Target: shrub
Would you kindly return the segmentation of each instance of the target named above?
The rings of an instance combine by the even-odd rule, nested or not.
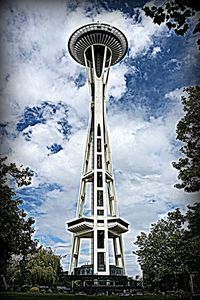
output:
[[[38,287],[32,287],[30,290],[31,293],[39,293],[40,291]]]

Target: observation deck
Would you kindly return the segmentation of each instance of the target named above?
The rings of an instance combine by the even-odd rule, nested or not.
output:
[[[93,23],[81,27],[74,32],[71,36],[68,43],[68,49],[70,54],[74,59],[77,62],[84,66],[85,64],[84,54],[90,46],[95,45],[103,46],[107,46],[112,56],[111,65],[115,64],[122,60],[126,53],[127,52],[128,44],[127,40],[124,34],[118,29],[112,26],[106,24],[98,23]]]
[[[83,217],[72,220],[71,222],[67,222],[68,228],[69,231],[73,233],[80,234],[86,238],[88,237],[92,237],[93,233],[94,223],[94,218],[90,217]],[[118,217],[109,217],[107,218],[108,226],[109,238],[113,237],[120,234],[124,233],[128,231],[128,226],[129,224],[122,219]],[[104,226],[104,222],[103,219],[98,219],[100,220],[97,220],[99,227],[99,229]]]

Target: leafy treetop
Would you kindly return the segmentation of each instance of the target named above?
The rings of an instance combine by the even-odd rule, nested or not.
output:
[[[33,224],[35,222],[32,218],[28,217],[24,210],[19,207],[20,204],[22,204],[22,200],[16,198],[16,194],[13,188],[10,187],[8,181],[9,183],[10,178],[14,179],[18,186],[29,185],[31,182],[31,178],[33,174],[29,168],[17,167],[14,163],[6,164],[6,157],[0,159],[0,224],[0,269],[4,268],[10,259],[13,254],[19,255],[17,254],[25,255],[35,249],[36,242],[32,240],[32,236],[34,232]]]
[[[178,122],[177,127],[177,139],[184,143],[180,150],[184,156],[180,158],[177,162],[173,162],[173,166],[179,171],[178,179],[180,179],[182,183],[178,183],[174,186],[180,189],[183,189],[187,192],[196,192],[200,191],[200,86],[196,86],[187,88],[183,90],[187,92],[187,96],[182,96],[182,100],[183,108],[185,114],[182,119]]]
[[[200,226],[200,203],[196,203],[193,205],[188,206],[188,211],[184,216],[179,209],[168,213],[167,218],[159,220],[154,224],[152,224],[149,234],[142,232],[141,233],[134,244],[138,246],[139,249],[133,252],[138,256],[138,261],[143,272],[144,285],[150,289],[159,289],[163,291],[182,289],[186,291],[189,289],[190,274],[198,275],[199,280],[197,284],[200,284],[199,272],[200,268],[200,255],[199,251],[200,247],[200,234],[199,230]]]
[[[144,8],[145,14],[153,19],[154,23],[159,24],[159,25],[164,22],[168,28],[174,30],[177,35],[184,35],[188,31],[189,27],[190,19],[194,19],[196,15],[198,18],[197,12],[200,11],[200,2],[196,0],[166,0],[163,5],[158,7],[154,6],[150,7],[146,6]],[[200,33],[200,18],[198,21],[194,20],[193,34]],[[197,43],[200,47],[200,38]]]

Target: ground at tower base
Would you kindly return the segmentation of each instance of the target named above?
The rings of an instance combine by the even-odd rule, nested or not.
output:
[[[107,299],[114,300],[119,300],[123,298],[123,295],[119,295],[105,296],[106,295],[87,296],[83,294],[81,295],[57,294],[51,293],[53,294],[35,294],[33,295],[29,293],[0,293],[0,299],[5,300],[40,300],[38,299],[45,300],[51,299],[56,300],[72,300],[76,299],[87,300],[109,300]],[[137,295],[131,296],[125,295],[125,299],[129,300],[133,299],[148,300],[161,300],[165,298],[161,294],[159,295]],[[180,298],[180,296],[174,295],[169,295],[164,299],[174,300],[182,299],[183,300],[191,300],[189,299],[200,300],[199,296],[193,296],[192,298],[189,296],[184,296]]]
[[[22,287],[19,291],[15,290],[15,292],[0,292],[0,300],[46,300],[50,299],[57,300],[72,300],[76,299],[87,300],[95,300],[99,299],[104,300],[108,299],[113,300],[119,300],[124,298],[128,300],[132,299],[149,300],[161,300],[163,299],[176,300],[180,299],[185,300],[200,300],[200,294],[195,295],[178,292],[169,291],[165,293],[158,291],[151,292],[141,286],[139,287],[136,280],[130,277],[124,276],[98,276],[90,275],[86,276],[80,275],[69,275],[65,274],[65,284],[58,286],[59,285],[50,287],[46,286],[37,286],[34,290],[27,286]]]
[[[43,300],[47,300],[51,299],[56,300],[74,300],[78,299],[85,300],[109,300],[107,299],[114,300],[118,300],[123,299],[122,295],[113,295],[109,296],[103,295],[97,295],[89,296],[82,294],[75,295],[63,294],[41,294],[19,293],[14,293],[8,292],[10,293],[0,293],[0,299],[3,300],[39,300],[39,299]],[[165,298],[161,294],[159,295],[135,295],[131,296],[127,295],[124,295],[127,300],[135,299],[146,300],[161,300]],[[192,299],[197,300],[199,299],[199,296],[195,298],[194,297],[190,298],[189,296],[184,296],[180,298],[180,296],[174,295],[169,295],[164,299],[174,300],[182,299],[183,300]]]

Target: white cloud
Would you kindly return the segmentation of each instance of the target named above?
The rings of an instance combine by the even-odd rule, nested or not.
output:
[[[159,25],[153,23],[150,17],[145,17],[143,10],[140,13],[142,17],[142,19],[141,23],[131,25],[133,26],[131,27],[129,33],[130,53],[129,52],[130,57],[135,58],[138,54],[145,53],[146,53],[153,44],[153,40],[152,37],[155,36],[160,35],[160,34],[165,32],[165,30],[164,26],[157,26]]]
[[[69,193],[66,198],[66,191],[53,190],[53,191],[47,193],[45,202],[42,207],[38,209],[38,213],[42,213],[42,215],[37,218],[37,226],[40,232],[40,235],[44,236],[46,235],[53,236],[57,236],[61,239],[66,240],[66,234],[67,236],[65,225],[66,221],[73,218],[74,210],[74,202],[71,198],[71,192],[69,189],[68,192]]]
[[[180,101],[181,97],[184,95],[186,95],[186,92],[183,92],[183,88],[178,88],[174,90],[167,93],[165,96],[166,100],[168,98],[174,101],[178,101],[176,100]]]
[[[4,115],[11,116],[16,109],[16,105],[9,108],[10,102],[18,104],[18,113],[26,106],[36,105],[45,99],[56,102],[61,99],[74,107],[78,113],[82,112],[86,113],[86,101],[87,95],[85,86],[78,91],[71,77],[77,77],[81,69],[81,67],[71,59],[66,51],[68,38],[74,30],[83,25],[92,22],[97,18],[102,22],[109,23],[120,28],[126,35],[129,41],[130,52],[130,56],[133,57],[139,53],[147,51],[152,42],[152,35],[161,33],[162,28],[152,23],[150,19],[144,16],[144,14],[141,10],[142,22],[137,25],[134,20],[120,11],[106,11],[102,9],[99,14],[93,6],[93,14],[86,16],[84,8],[80,7],[73,11],[68,10],[64,1],[59,1],[57,5],[50,3],[38,5],[29,2],[21,1],[14,9],[15,13],[14,16],[7,11],[4,17],[4,21],[8,34],[3,36],[3,41],[6,52],[2,73],[4,78],[9,74],[8,83],[4,82],[3,96],[6,102],[4,110]],[[124,76],[128,68],[124,66],[120,68],[118,66],[113,70],[111,91],[114,97],[120,97],[125,90],[125,83]],[[119,81],[119,76],[115,76],[119,70],[122,74],[120,84]],[[13,17],[19,26],[13,26],[12,21]],[[12,34],[12,40],[7,36]],[[8,19],[11,23],[7,26]],[[80,98],[85,101],[79,101]],[[116,86],[115,90],[112,86]]]
[[[154,57],[158,54],[157,53],[161,52],[161,48],[159,47],[154,47],[151,55]]]
[[[48,124],[42,124],[34,126],[32,130],[32,142],[27,142],[21,134],[14,140],[7,141],[7,147],[14,150],[9,157],[10,161],[14,161],[20,165],[21,164],[28,166],[35,171],[42,181],[51,183],[55,182],[64,186],[74,187],[78,187],[79,177],[80,176],[82,160],[86,137],[86,130],[79,130],[71,137],[69,141],[61,139],[61,136],[51,122]],[[56,154],[48,156],[49,151],[46,146],[50,146],[54,143],[61,144],[64,150],[61,151]]]
[[[114,66],[111,70],[108,86],[108,97],[111,96],[115,98],[115,100],[117,100],[122,97],[126,90],[126,84],[125,75],[128,73],[129,69],[126,65],[121,64],[121,65]]]
[[[151,223],[156,222],[158,218],[163,217],[167,211],[172,210],[176,207],[184,208],[191,200],[189,196],[181,191],[175,189],[173,186],[177,180],[177,171],[173,168],[171,163],[176,159],[175,156],[177,150],[174,146],[176,123],[182,113],[180,108],[179,97],[181,91],[173,91],[165,97],[178,97],[174,101],[174,109],[165,116],[158,118],[151,117],[148,121],[143,119],[143,115],[138,113],[136,118],[129,112],[115,112],[115,115],[109,115],[110,140],[112,152],[116,183],[116,189],[121,217],[126,219],[130,224],[130,231],[124,237],[128,262],[127,267],[128,274],[131,274],[134,268],[134,274],[140,273],[136,265],[134,265],[134,257],[130,263],[133,246],[133,242],[141,231],[148,231]]]

